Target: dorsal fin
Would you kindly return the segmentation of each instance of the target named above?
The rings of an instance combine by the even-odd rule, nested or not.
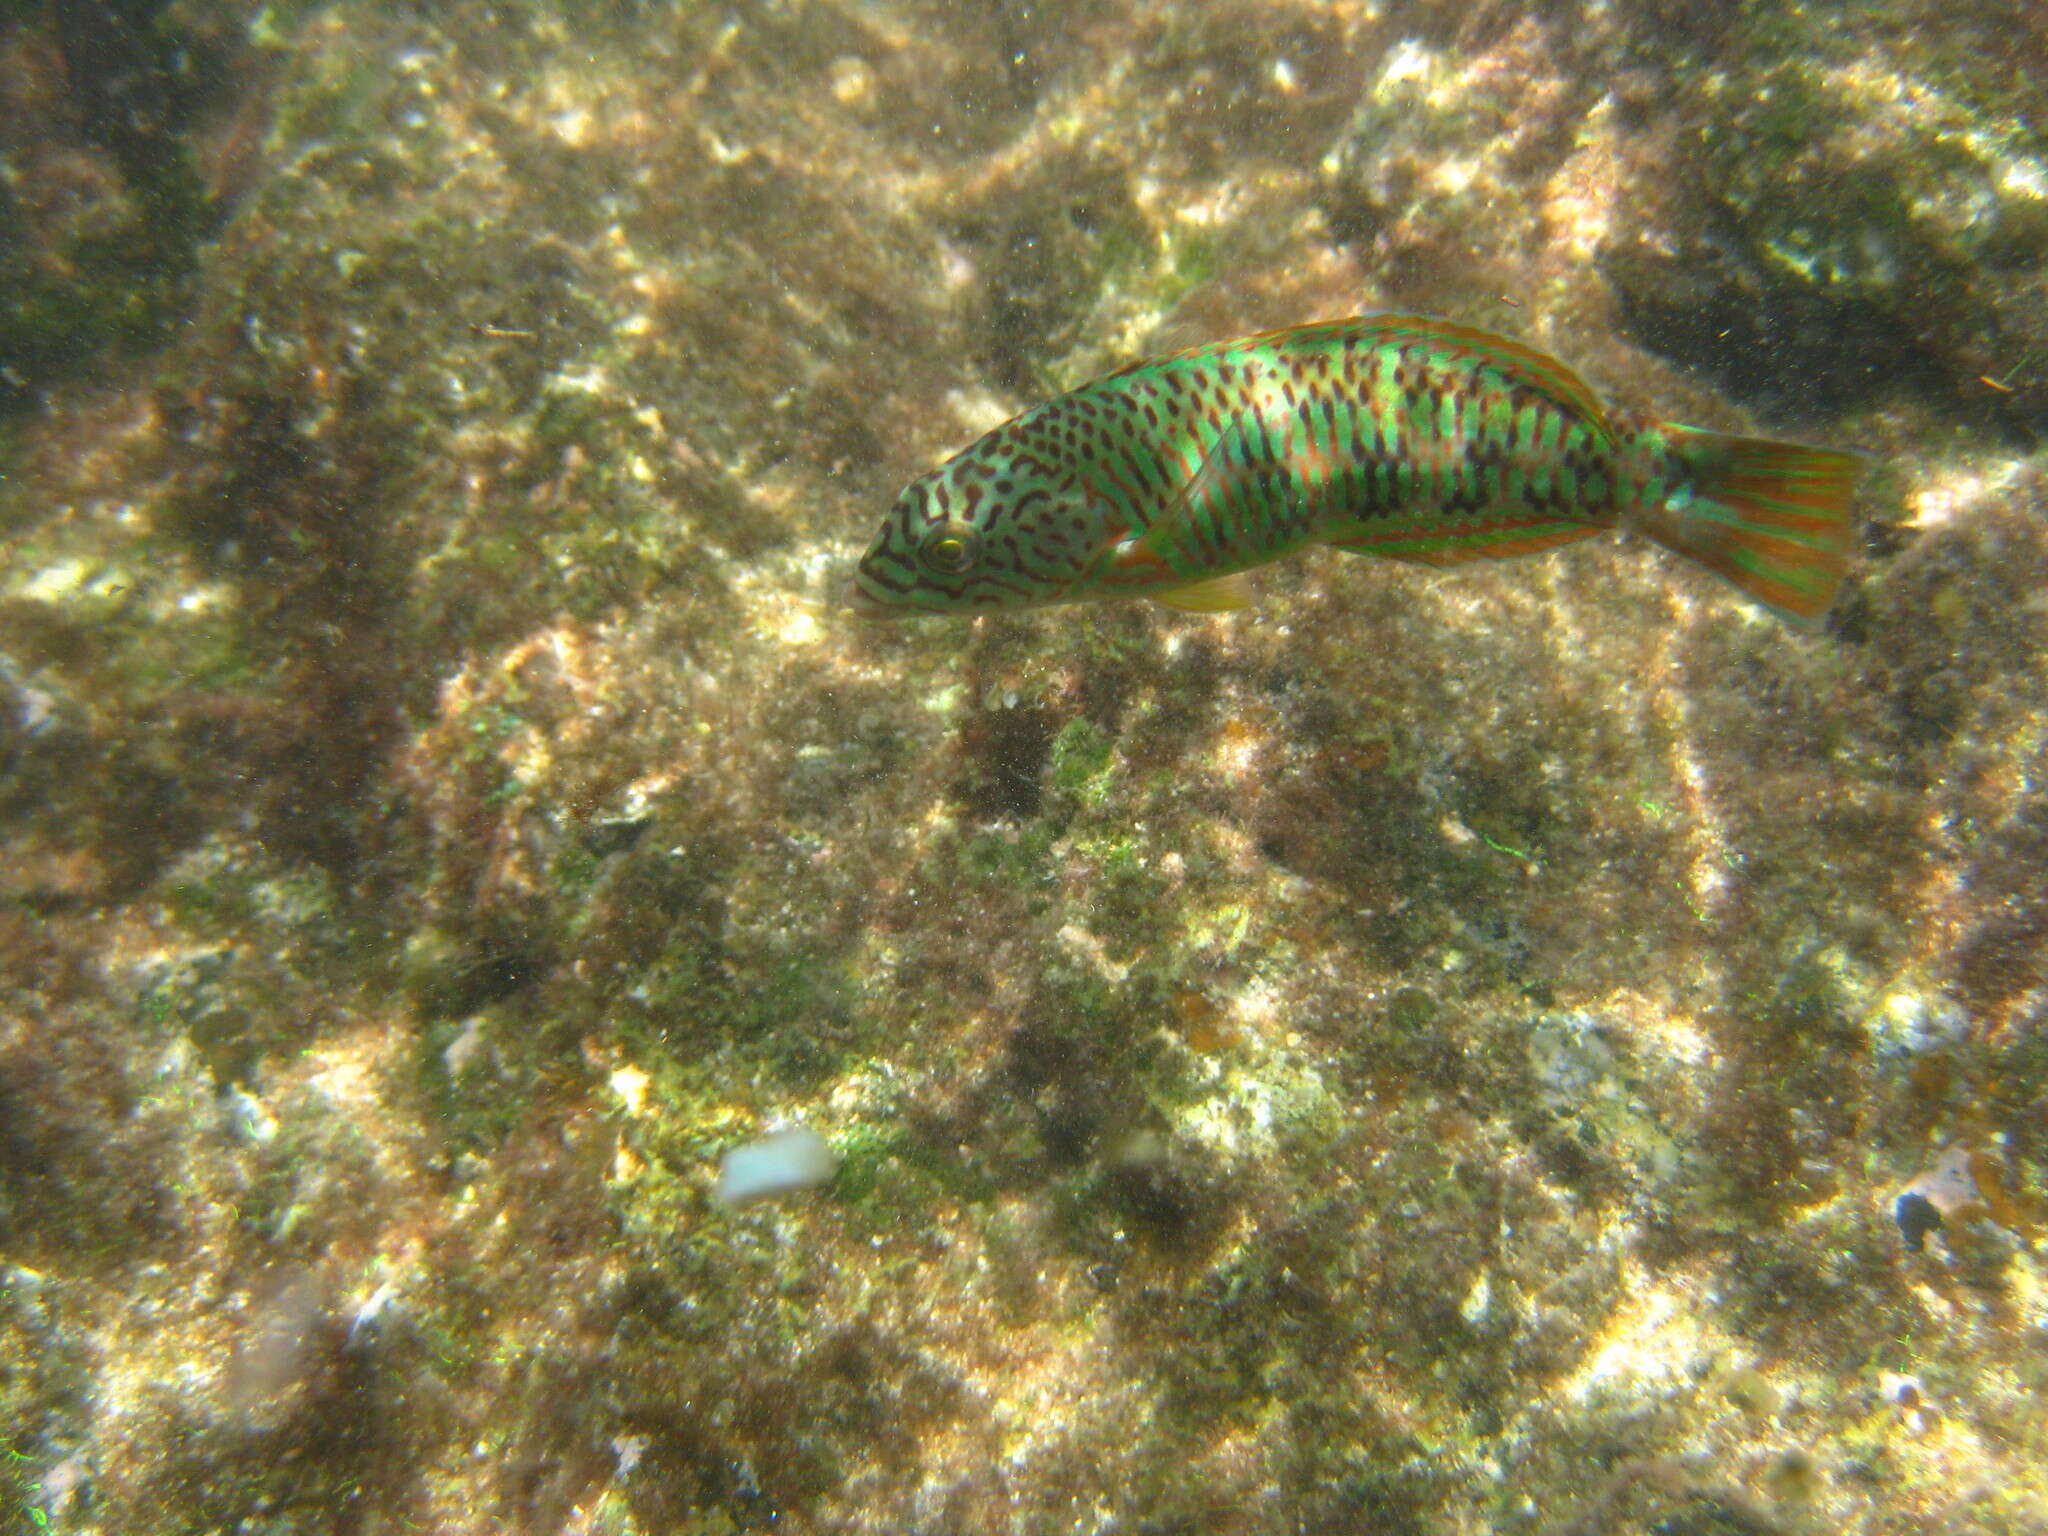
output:
[[[1605,423],[1606,409],[1596,392],[1565,363],[1514,338],[1460,323],[1412,313],[1381,313],[1317,322],[1263,333],[1224,345],[1234,348],[1305,338],[1318,333],[1330,337],[1354,335],[1366,340],[1415,341],[1484,363],[1568,405],[1595,423]]]
[[[1570,405],[1595,422],[1605,422],[1606,410],[1596,392],[1565,363],[1516,339],[1481,329],[1427,316],[1400,314],[1361,317],[1355,324],[1382,334],[1425,342],[1493,364],[1512,377],[1518,377]]]

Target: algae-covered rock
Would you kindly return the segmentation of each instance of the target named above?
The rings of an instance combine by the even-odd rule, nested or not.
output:
[[[175,7],[144,2],[0,10],[0,46],[9,62],[0,96],[8,105],[0,149],[9,173],[0,183],[0,414],[32,407],[49,389],[94,371],[110,355],[129,356],[161,344],[197,298],[199,245],[219,227],[218,191],[205,185],[188,133],[222,110],[239,49],[219,8],[205,4]]]
[[[1743,397],[1802,413],[1862,400],[1905,384],[1955,395],[1987,414],[2039,425],[2048,405],[2039,359],[2048,355],[2043,279],[2048,259],[2048,96],[2041,91],[2041,42],[1997,5],[1903,11],[1762,4],[1747,6],[1720,37],[1716,67],[1686,76],[1654,142],[1688,151],[1690,173],[1646,185],[1650,194],[1606,247],[1607,264],[1632,322],[1650,344],[1701,367]],[[1986,58],[2010,59],[2009,68],[1979,69]]]
[[[2048,821],[2038,768],[2048,737],[2048,465],[2013,432],[2037,415],[2036,24],[1987,6],[1138,4],[337,4],[230,13],[202,2],[0,9],[0,122],[0,337],[63,297],[81,348],[11,389],[0,507],[0,1523],[65,1530],[1060,1532],[2030,1530],[2043,1506],[2039,1105],[2048,1089]],[[1625,539],[1447,571],[1312,550],[1255,573],[1252,610],[1200,616],[1129,602],[880,626],[837,603],[851,563],[902,483],[1039,395],[1146,352],[1382,304],[1513,329],[1631,406],[1729,430],[1798,431],[1874,455],[1852,588],[1827,624],[1796,633]],[[800,1194],[721,1203],[720,1156],[808,1125]],[[64,69],[88,13],[120,22],[83,87]]]

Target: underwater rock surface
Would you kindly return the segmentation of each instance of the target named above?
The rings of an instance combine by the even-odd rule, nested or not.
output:
[[[2028,6],[1258,4],[272,5],[119,5],[99,87],[72,78],[84,44],[36,6],[1,8],[0,384],[0,1528],[60,1531],[1099,1532],[2022,1532],[2048,1525],[2048,1288],[2038,1223],[2048,1176],[2047,408],[2048,30]],[[1320,552],[1257,573],[1257,609],[1207,618],[1136,605],[878,628],[835,604],[849,566],[901,484],[1019,408],[1143,352],[1376,307],[1428,311],[1526,336],[1617,397],[1713,428],[1795,434],[1871,453],[1858,567],[1825,628],[1797,634],[1641,544],[1440,573]],[[732,1212],[714,1202],[719,1155],[787,1122],[814,1127],[837,1163],[830,1185]]]

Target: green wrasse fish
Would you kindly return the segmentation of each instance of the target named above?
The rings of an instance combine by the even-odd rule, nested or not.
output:
[[[905,488],[854,576],[851,604],[871,613],[979,612],[1135,595],[1202,612],[1243,606],[1250,600],[1242,572],[1313,544],[1438,566],[1532,554],[1625,526],[1703,565],[1778,614],[1809,621],[1826,611],[1843,577],[1852,530],[1849,503],[1863,459],[1851,453],[1711,432],[1608,408],[1566,365],[1508,337],[1420,315],[1384,314],[1313,323],[1136,362],[1018,415]]]

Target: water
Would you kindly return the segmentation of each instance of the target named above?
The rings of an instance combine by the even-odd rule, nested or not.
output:
[[[1346,4],[238,5],[0,7],[0,1531],[1532,1533],[2024,1532],[2048,1527],[2041,1211],[2048,945],[2043,626],[2048,574],[2048,27],[2024,4]],[[1144,353],[1376,308],[1426,311],[1525,337],[1634,407],[1868,452],[1851,580],[1823,626],[1795,631],[1637,540],[1443,572],[1316,551],[1254,573],[1255,608],[1201,617],[1138,602],[876,626],[838,606],[846,575],[900,486],[1010,414]],[[830,1143],[832,1181],[732,1211],[712,1200],[722,1154],[798,1124]]]

